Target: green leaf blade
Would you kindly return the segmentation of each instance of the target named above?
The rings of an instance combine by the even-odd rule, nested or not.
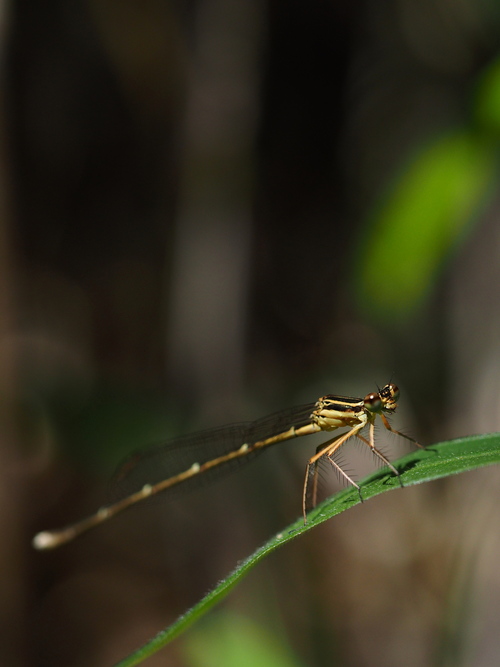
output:
[[[308,515],[308,521],[305,526],[302,517],[273,537],[238,566],[227,578],[223,580],[198,603],[143,646],[118,663],[115,667],[132,667],[142,662],[168,644],[225,597],[230,591],[253,567],[274,550],[349,508],[361,502],[356,489],[348,488],[323,502]],[[433,445],[405,456],[394,463],[399,472],[404,486],[410,486],[442,478],[493,464],[500,463],[500,432],[466,437]],[[361,483],[362,494],[365,501],[380,494],[400,487],[398,480],[391,472],[384,468],[371,475]]]

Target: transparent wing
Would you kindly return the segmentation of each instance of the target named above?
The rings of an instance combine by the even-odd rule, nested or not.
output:
[[[175,476],[188,469],[195,463],[202,464],[239,449],[245,443],[250,445],[256,442],[264,440],[287,430],[293,426],[298,427],[308,424],[315,404],[308,404],[279,412],[254,422],[245,422],[207,430],[177,438],[155,446],[134,453],[119,466],[111,481],[109,492],[111,500],[115,502],[139,490],[146,484],[154,485],[161,481]],[[164,491],[162,495],[191,490],[221,477],[254,458],[263,448],[223,463]]]

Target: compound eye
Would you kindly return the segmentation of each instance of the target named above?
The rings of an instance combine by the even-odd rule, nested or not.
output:
[[[389,386],[392,399],[397,402],[399,398],[400,394],[399,388],[394,384],[392,382]]]
[[[364,404],[365,408],[372,412],[376,413],[382,411],[382,401],[378,393],[371,393],[366,396],[364,400]]]

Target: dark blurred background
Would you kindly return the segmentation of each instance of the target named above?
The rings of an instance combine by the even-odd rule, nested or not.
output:
[[[136,508],[57,551],[37,554],[29,544],[34,532],[75,521],[105,502],[107,481],[116,465],[132,450],[201,428],[257,417],[331,393],[361,396],[392,379],[401,387],[401,405],[393,423],[425,444],[462,435],[500,429],[500,198],[498,194],[500,143],[500,10],[494,1],[366,0],[362,2],[94,0],[82,2],[1,3],[2,67],[0,153],[0,664],[7,666],[110,666],[180,615],[257,546],[300,515],[303,468],[315,448],[306,441],[280,447],[232,478],[172,501]],[[348,512],[282,549],[257,568],[212,615],[145,664],[196,667],[284,666],[497,665],[500,650],[499,491],[497,468],[384,495]],[[358,480],[376,464],[369,457],[345,451]],[[377,431],[393,458],[408,451],[406,444]]]

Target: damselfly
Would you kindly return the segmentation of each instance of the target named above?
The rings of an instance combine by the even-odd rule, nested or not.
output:
[[[52,549],[71,540],[90,529],[101,524],[146,498],[175,489],[181,485],[185,488],[228,471],[277,443],[321,432],[329,432],[348,426],[349,430],[328,440],[317,447],[316,452],[307,462],[302,495],[302,513],[306,523],[308,510],[316,505],[320,464],[327,461],[346,481],[357,489],[362,500],[360,486],[346,473],[335,459],[336,452],[350,439],[355,437],[368,446],[375,456],[388,466],[399,480],[399,472],[375,445],[374,432],[376,417],[380,417],[385,428],[420,446],[414,439],[391,428],[386,416],[395,412],[400,391],[395,384],[389,383],[377,392],[367,394],[364,399],[330,395],[320,398],[316,403],[290,409],[253,422],[226,426],[179,438],[133,456],[120,467],[116,476],[120,483],[125,482],[132,490],[119,500],[99,509],[95,514],[61,529],[40,532],[33,538],[33,546],[38,549]],[[369,427],[368,438],[361,435],[361,429]]]

